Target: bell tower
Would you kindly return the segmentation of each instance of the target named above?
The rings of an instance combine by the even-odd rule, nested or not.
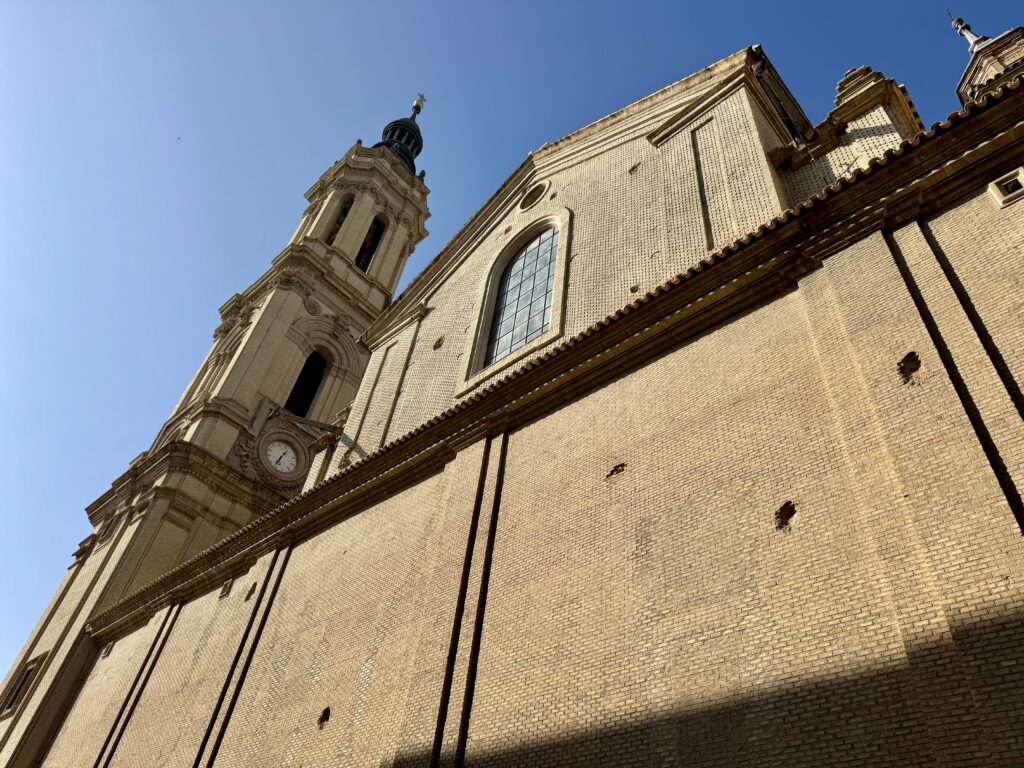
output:
[[[410,117],[389,122],[378,144],[366,148],[360,140],[305,193],[309,203],[291,240],[262,277],[223,306],[210,352],[143,460],[148,461],[172,444],[198,449],[253,484],[254,501],[248,515],[265,512],[299,491],[310,466],[309,444],[340,430],[339,418],[354,397],[368,360],[368,352],[355,342],[365,329],[389,304],[410,253],[427,234],[424,224],[429,215],[424,173],[415,174],[415,160],[424,145],[416,119],[424,103],[417,98]],[[246,515],[220,515],[211,520],[202,531],[197,541],[170,560],[180,561],[248,522]],[[146,561],[146,579],[132,578],[134,588],[173,564]],[[210,506],[196,498],[190,498],[189,505]]]
[[[405,264],[416,245],[426,236],[428,190],[414,163],[424,144],[416,119],[424,104],[417,98],[410,117],[389,122],[379,143],[367,148],[359,140],[306,193],[308,205],[292,238],[258,281],[223,304],[210,351],[151,445],[86,511],[94,530],[77,548],[71,568],[10,674],[31,679],[5,707],[0,723],[0,765],[29,765],[76,687],[74,681],[98,651],[86,630],[89,617],[153,580],[300,492],[309,468],[311,443],[340,434],[344,411],[356,394],[369,354],[356,340],[390,303]]]

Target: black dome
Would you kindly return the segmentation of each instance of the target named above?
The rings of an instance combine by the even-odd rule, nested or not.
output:
[[[374,146],[384,146],[391,150],[412,174],[416,174],[415,159],[423,149],[423,141],[421,131],[415,120],[421,108],[418,102],[414,104],[412,116],[395,120],[387,124],[382,134],[382,140]]]

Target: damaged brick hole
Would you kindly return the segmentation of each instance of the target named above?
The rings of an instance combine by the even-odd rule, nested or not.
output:
[[[253,582],[245,595],[244,602],[248,602],[253,596],[256,590],[257,586],[256,582]]]
[[[440,349],[443,345],[446,338],[442,335],[436,339],[433,345],[433,349],[436,350]]]
[[[317,722],[318,728],[322,730],[331,717],[331,712],[330,707],[325,707],[319,717]]]
[[[634,285],[630,287],[630,292],[632,293],[636,293],[640,290],[638,285]]]
[[[610,471],[606,474],[606,479],[608,479],[615,475],[622,473],[625,469],[627,465],[626,463],[619,463],[612,467]]]
[[[904,384],[911,383],[913,376],[921,367],[921,362],[920,358],[916,352],[911,351],[904,356],[898,364],[898,370]]]
[[[796,507],[794,502],[790,501],[786,501],[775,513],[775,519],[776,529],[782,531],[789,530],[789,524],[796,513]]]

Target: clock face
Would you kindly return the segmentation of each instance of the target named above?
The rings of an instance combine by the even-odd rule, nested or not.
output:
[[[296,451],[292,445],[285,441],[281,440],[273,440],[266,446],[266,460],[270,468],[276,472],[286,475],[295,471],[298,463],[298,459]]]

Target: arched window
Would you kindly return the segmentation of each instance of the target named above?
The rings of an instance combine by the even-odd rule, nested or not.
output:
[[[323,380],[328,364],[326,358],[315,350],[307,358],[300,373],[284,406],[286,410],[299,417],[306,417]]]
[[[325,235],[324,240],[327,244],[332,245],[335,239],[339,233],[350,210],[353,201],[351,195],[343,201],[338,214],[335,220]]]
[[[380,216],[376,216],[371,224],[363,243],[358,252],[356,258],[355,263],[358,268],[365,272],[368,268],[379,245],[386,228],[386,225]]]
[[[520,249],[503,269],[498,285],[484,360],[484,366],[491,365],[544,333],[550,326],[557,247],[558,231],[553,228],[543,232]]]

